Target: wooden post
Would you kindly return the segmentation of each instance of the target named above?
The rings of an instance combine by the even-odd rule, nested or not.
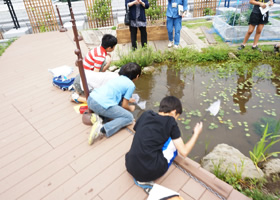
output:
[[[83,60],[81,51],[79,43],[78,34],[75,22],[74,15],[72,9],[73,8],[70,8],[71,20],[72,24],[72,28],[74,35],[74,40],[76,43],[77,50],[76,48],[75,53],[76,54],[78,58],[75,64],[78,66],[79,70],[80,78],[81,76],[82,83],[84,90],[85,95],[87,100],[89,95],[89,91],[88,87],[84,70],[83,65]]]
[[[58,31],[62,32],[66,32],[67,30],[68,29],[64,27],[63,24],[60,14],[60,12],[57,5],[56,6],[56,7],[59,19],[61,26],[60,30]]]

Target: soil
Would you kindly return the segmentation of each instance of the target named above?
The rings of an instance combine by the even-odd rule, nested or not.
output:
[[[264,184],[264,189],[268,191],[267,192],[271,194],[280,195],[280,173],[276,174],[274,174],[267,178],[266,177],[267,183]]]

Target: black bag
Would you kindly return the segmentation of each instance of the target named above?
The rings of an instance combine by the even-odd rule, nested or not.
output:
[[[126,6],[126,12],[124,20],[124,24],[129,26],[130,24],[129,10],[129,8],[128,10]]]

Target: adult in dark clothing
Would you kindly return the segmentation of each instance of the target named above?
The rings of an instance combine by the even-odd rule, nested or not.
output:
[[[167,96],[161,101],[158,114],[150,110],[143,113],[140,118],[136,122],[134,129],[136,132],[130,149],[126,156],[126,167],[128,172],[133,176],[135,183],[139,186],[144,188],[150,186],[152,187],[150,181],[153,181],[159,178],[165,174],[176,155],[177,155],[177,150],[182,156],[186,157],[192,149],[202,130],[202,122],[195,124],[193,136],[185,145],[182,139],[180,131],[178,126],[176,120],[182,112],[182,106],[179,99],[173,96]],[[172,150],[171,155],[170,154],[169,149]]]
[[[147,9],[149,8],[149,4],[148,0],[126,0],[125,2],[125,6],[129,8],[130,18],[130,24],[129,28],[130,28],[131,37],[132,47],[134,51],[137,47],[136,41],[137,39],[137,29],[139,28],[141,35],[141,43],[143,48],[147,42],[147,34],[146,27],[147,25],[145,13],[145,9]]]

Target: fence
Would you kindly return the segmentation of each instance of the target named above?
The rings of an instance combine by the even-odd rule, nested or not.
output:
[[[194,0],[194,4],[193,17],[199,17],[207,15],[211,15],[215,14],[216,12],[217,2],[218,4],[217,0]],[[212,14],[211,13],[212,11]]]
[[[148,21],[161,20],[161,19],[165,20],[166,18],[166,8],[167,10],[166,0],[149,0],[149,5],[150,5],[149,9],[146,10],[146,16]]]
[[[86,14],[87,12],[88,22],[89,28],[95,28],[113,26],[114,24],[112,12],[112,9],[111,0],[85,0]]]
[[[47,32],[52,31],[56,31],[59,29],[54,10],[53,5],[51,0],[24,0],[24,2],[25,8],[29,18],[31,26],[32,26],[33,33]]]

